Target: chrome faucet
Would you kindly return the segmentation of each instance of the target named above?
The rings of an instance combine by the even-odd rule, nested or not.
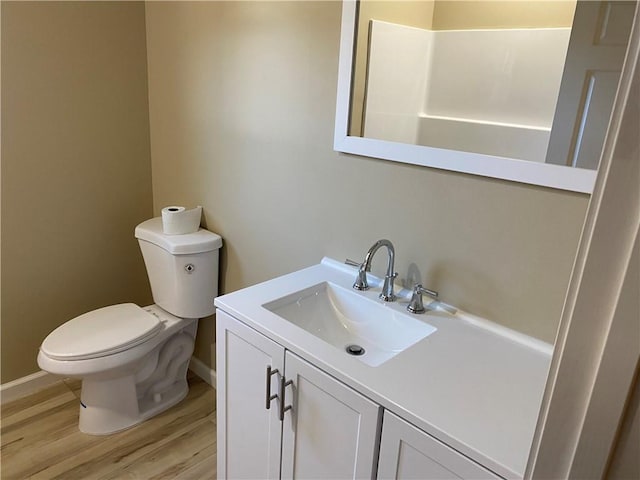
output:
[[[394,291],[394,281],[398,274],[394,272],[394,263],[395,251],[393,245],[389,240],[382,239],[374,243],[368,251],[365,257],[364,262],[358,265],[358,275],[352,288],[359,290],[367,290],[369,287],[366,273],[371,270],[371,262],[374,255],[380,247],[386,247],[388,255],[388,263],[382,291],[378,297],[388,302],[397,300]]]

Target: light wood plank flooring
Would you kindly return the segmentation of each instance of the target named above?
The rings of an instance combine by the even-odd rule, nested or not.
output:
[[[133,428],[108,436],[92,436],[81,433],[78,428],[80,381],[66,380],[41,391],[2,406],[0,422],[0,476],[2,480],[43,479],[85,480],[114,479],[192,479],[203,480],[216,478],[216,447],[215,390],[194,375],[189,374],[190,392],[185,400],[161,414]]]

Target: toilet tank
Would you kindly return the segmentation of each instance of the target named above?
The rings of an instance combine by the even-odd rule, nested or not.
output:
[[[214,298],[218,295],[219,251],[222,245],[221,236],[203,229],[193,233],[178,235],[168,235],[163,233],[162,218],[158,217],[145,221],[136,227],[135,235],[139,242],[146,267],[155,304],[174,315],[183,318],[202,318],[214,313]]]

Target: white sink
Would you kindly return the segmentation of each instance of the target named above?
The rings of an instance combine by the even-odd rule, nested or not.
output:
[[[361,294],[328,282],[324,282],[267,303],[263,307],[339,349],[346,355],[352,355],[371,366],[378,366],[427,336],[435,332],[436,328],[406,313]]]

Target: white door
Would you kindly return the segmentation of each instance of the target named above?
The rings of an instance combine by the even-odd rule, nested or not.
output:
[[[278,479],[280,472],[280,451],[282,424],[279,420],[277,398],[267,403],[268,389],[275,396],[278,388],[278,376],[284,371],[284,348],[221,311],[217,309],[217,347],[217,435],[218,455],[217,474],[219,479]],[[279,371],[267,379],[267,368]]]
[[[293,380],[285,389],[285,406],[293,405],[285,414],[283,428],[282,469],[282,479],[372,479],[375,473],[379,419],[381,408],[375,403],[291,353],[286,352],[286,381]]]
[[[582,168],[597,169],[611,113],[629,37],[636,2],[622,1],[581,1],[577,3],[568,51],[548,148],[546,162]]]
[[[499,477],[422,431],[386,410],[384,415],[378,471],[378,479],[417,480],[479,479],[499,479]]]

